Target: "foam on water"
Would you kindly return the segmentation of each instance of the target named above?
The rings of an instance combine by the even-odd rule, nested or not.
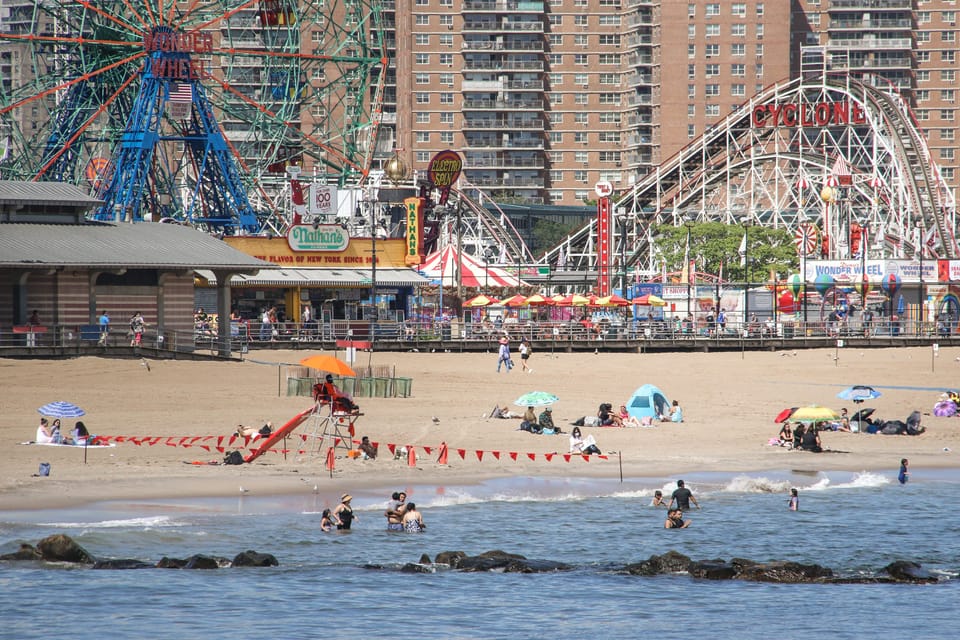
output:
[[[50,522],[38,523],[38,526],[61,529],[81,529],[85,530],[98,529],[135,529],[148,530],[158,528],[179,527],[184,525],[167,516],[146,517],[97,521],[99,522]]]

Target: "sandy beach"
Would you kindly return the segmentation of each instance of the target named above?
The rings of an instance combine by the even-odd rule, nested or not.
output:
[[[395,486],[460,484],[500,476],[582,476],[619,478],[621,469],[625,478],[673,478],[694,472],[761,472],[765,470],[895,470],[901,457],[909,457],[912,469],[956,466],[960,443],[960,418],[934,418],[931,411],[942,390],[955,386],[960,367],[960,350],[942,349],[934,360],[930,348],[679,354],[554,354],[536,350],[530,360],[534,373],[496,373],[496,354],[362,352],[358,364],[388,365],[413,381],[413,398],[358,398],[363,413],[355,436],[367,435],[381,446],[377,460],[349,460],[341,449],[331,478],[319,453],[281,455],[269,452],[250,465],[220,466],[192,463],[223,460],[220,452],[193,447],[120,443],[114,448],[88,449],[86,464],[82,448],[19,445],[34,438],[41,405],[57,400],[72,401],[87,410],[83,419],[92,433],[131,436],[230,436],[239,424],[258,426],[270,420],[277,427],[311,404],[308,398],[286,396],[287,367],[273,363],[296,363],[310,351],[255,351],[243,362],[151,361],[149,371],[139,359],[85,358],[54,360],[0,360],[3,395],[0,436],[9,451],[0,469],[0,509],[56,508],[95,500],[234,495],[242,489],[259,495],[319,491],[334,493]],[[645,428],[587,428],[608,459],[546,458],[543,454],[568,452],[568,435],[542,436],[518,431],[519,420],[488,419],[491,410],[535,389],[557,394],[554,417],[567,434],[572,420],[596,413],[599,402],[625,403],[635,388],[651,382],[684,406],[685,422]],[[904,420],[914,408],[923,412],[927,433],[916,437],[824,432],[825,454],[794,452],[766,444],[780,429],[772,420],[785,407],[821,404],[837,409],[858,407],[835,396],[851,384],[871,384],[884,394],[867,405],[877,408],[875,417]],[[388,445],[412,445],[419,454],[415,468],[389,454]],[[449,465],[438,465],[436,448],[444,441],[449,446]],[[50,477],[36,477],[39,462],[51,463]],[[67,433],[75,420],[64,420]]]

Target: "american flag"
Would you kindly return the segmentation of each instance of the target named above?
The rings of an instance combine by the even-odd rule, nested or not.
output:
[[[170,83],[168,88],[170,101],[178,103],[188,103],[192,102],[192,85],[189,83]]]

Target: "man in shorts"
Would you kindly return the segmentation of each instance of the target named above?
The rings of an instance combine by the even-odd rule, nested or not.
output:
[[[403,492],[394,492],[391,499],[388,503],[387,508],[384,515],[387,519],[387,530],[403,532],[404,528],[402,520],[406,507],[405,502],[407,495]]]
[[[676,503],[676,508],[682,511],[689,511],[691,500],[695,506],[700,510],[700,506],[690,490],[686,488],[683,480],[677,480],[677,488],[672,494],[670,503],[668,509],[673,507],[675,501]]]

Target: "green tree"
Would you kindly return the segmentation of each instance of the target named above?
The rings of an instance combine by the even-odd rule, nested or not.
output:
[[[722,263],[724,280],[745,283],[749,274],[749,281],[754,283],[768,281],[771,269],[783,279],[798,269],[798,260],[792,235],[786,229],[773,229],[760,226],[752,226],[747,230],[744,226],[713,222],[693,224],[689,229],[689,259],[695,262],[697,271],[719,274]],[[688,228],[684,226],[658,225],[654,230],[655,237],[654,246],[658,259],[666,262],[667,271],[681,271],[687,244]],[[746,256],[749,260],[747,267],[741,266],[741,256],[739,250],[746,230],[748,242]]]
[[[538,218],[534,224],[532,233],[533,237],[533,246],[531,250],[534,255],[538,255],[542,252],[557,246],[569,235],[581,227],[583,223],[581,222],[565,225],[555,221],[544,218]]]

